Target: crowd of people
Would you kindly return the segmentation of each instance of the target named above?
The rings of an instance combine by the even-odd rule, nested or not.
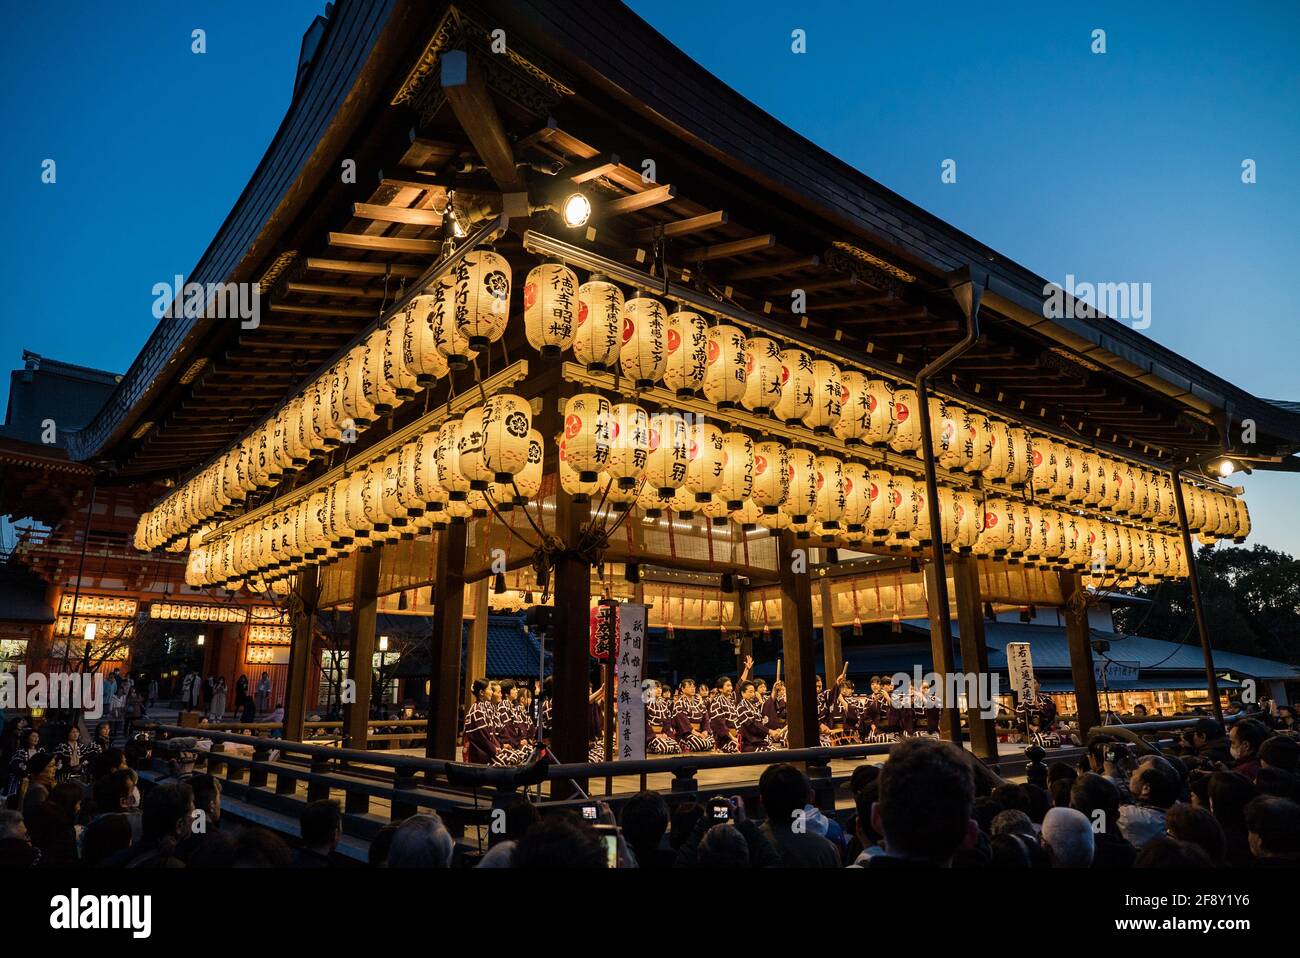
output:
[[[252,722],[271,711],[272,684],[268,673],[264,670],[254,686],[246,674],[241,674],[235,683],[233,701],[224,676],[210,675],[206,677],[191,669],[182,679],[180,685],[180,707],[185,710],[199,712],[212,722],[224,721],[228,711],[233,710],[234,721]]]

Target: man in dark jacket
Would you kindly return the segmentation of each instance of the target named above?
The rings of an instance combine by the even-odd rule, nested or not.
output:
[[[1135,847],[1124,838],[1118,826],[1121,802],[1121,793],[1115,784],[1101,775],[1089,772],[1078,777],[1070,789],[1070,806],[1087,816],[1094,826],[1094,854],[1091,868],[1132,868],[1137,854]]]
[[[1187,731],[1186,740],[1196,758],[1231,765],[1230,745],[1222,723],[1210,717],[1202,717]]]
[[[879,778],[879,798],[872,809],[872,826],[883,838],[884,854],[870,857],[868,868],[901,866],[948,867],[959,850],[976,844],[980,828],[972,817],[974,798],[974,777],[965,756],[953,744],[937,740],[916,738],[903,741],[893,748]]]

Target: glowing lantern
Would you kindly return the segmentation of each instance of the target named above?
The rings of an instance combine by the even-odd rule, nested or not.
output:
[[[1010,468],[1005,480],[1014,488],[1021,488],[1027,484],[1031,475],[1033,448],[1032,441],[1027,431],[1018,427],[1012,427],[1009,431],[1009,462]]]
[[[780,401],[783,378],[782,353],[776,341],[763,337],[751,337],[746,341],[745,358],[745,389],[741,401],[746,408],[759,415],[770,413]]]
[[[894,413],[895,429],[888,441],[890,448],[897,452],[911,452],[919,454],[922,443],[920,424],[920,418],[917,412],[918,403],[916,391],[909,388],[896,389],[894,396]]]
[[[664,385],[675,392],[679,399],[692,397],[704,385],[709,361],[709,329],[704,319],[695,312],[680,310],[670,315],[667,320],[666,339],[666,363],[663,376]]]
[[[530,429],[527,435],[527,451],[524,465],[514,477],[513,482],[515,492],[514,503],[521,505],[531,500],[541,492],[543,481],[543,460],[544,448],[542,434],[537,429]]]
[[[912,515],[912,528],[905,541],[907,545],[923,547],[928,547],[932,540],[932,531],[925,487],[923,483],[913,482],[911,507]]]
[[[780,355],[782,365],[780,398],[774,410],[775,416],[787,424],[800,424],[815,402],[812,356],[801,349],[784,349]]]
[[[348,430],[350,422],[352,428],[357,429],[367,426],[375,418],[375,410],[370,397],[364,344],[358,344],[336,365],[338,390],[334,398],[336,403],[336,420],[344,430]]]
[[[635,389],[649,388],[662,378],[667,364],[667,324],[664,308],[656,299],[638,293],[624,303],[621,314],[622,324],[620,359],[623,374],[634,381]]]
[[[734,408],[739,404],[746,390],[746,340],[742,330],[732,325],[720,324],[709,329],[707,335],[707,365],[703,387],[706,398],[720,409]]]
[[[1117,461],[1105,456],[1100,456],[1100,468],[1103,478],[1103,484],[1097,504],[1098,509],[1117,511],[1122,483],[1122,475]]]
[[[469,478],[460,467],[460,440],[462,425],[462,419],[452,419],[443,423],[439,428],[435,457],[438,481],[447,492],[449,501],[464,502],[471,487]]]
[[[842,519],[848,533],[853,534],[864,533],[871,504],[870,495],[871,491],[870,472],[865,464],[855,461],[843,462],[842,472],[844,503]]]
[[[959,552],[971,554],[978,539],[983,519],[983,514],[977,495],[969,490],[957,490],[955,494],[954,508],[956,513],[957,525],[956,537],[954,543]]]
[[[482,455],[484,472],[491,474],[490,482],[509,483],[527,464],[529,452],[528,435],[531,428],[531,408],[526,400],[514,394],[498,393],[489,397],[482,407],[483,451]]]
[[[389,325],[391,330],[400,333],[400,365],[405,368],[406,374],[414,377],[418,386],[427,386],[447,375],[449,368],[447,359],[438,348],[434,322],[435,306],[438,301],[436,296],[425,293],[413,297],[402,311],[391,319]]]
[[[990,498],[984,503],[981,515],[982,521],[978,536],[976,550],[979,554],[1000,557],[1006,555],[1010,549],[1013,531],[1013,514],[1007,501],[1001,498]]]
[[[569,467],[575,470],[581,482],[592,482],[608,464],[613,436],[611,406],[607,400],[597,394],[583,393],[570,397],[565,404],[565,426],[564,437]]]
[[[1139,493],[1137,470],[1130,462],[1117,462],[1117,471],[1119,477],[1117,482],[1118,498],[1115,508],[1116,513],[1127,516],[1138,514]]]
[[[580,477],[580,473],[571,466],[568,460],[566,440],[561,440],[558,447],[559,475],[561,488],[577,502],[586,502],[599,485],[598,473],[593,472],[588,474],[593,478],[584,480]]]
[[[511,267],[506,259],[491,249],[483,248],[471,251],[455,266],[450,275],[454,300],[454,322],[457,333],[465,338],[469,351],[481,351],[500,338],[507,325],[512,276]]]
[[[865,374],[854,370],[842,370],[840,379],[842,390],[841,418],[833,427],[833,434],[850,446],[862,444],[870,428],[871,395],[868,390],[869,381]]]
[[[766,514],[776,513],[785,501],[789,492],[790,474],[787,448],[782,443],[768,440],[754,445],[754,466],[753,501]]]
[[[648,457],[645,469],[647,484],[661,496],[671,497],[685,482],[689,458],[686,423],[681,415],[670,413],[658,413],[650,418],[649,427]]]
[[[962,468],[967,473],[983,473],[988,467],[992,460],[993,427],[992,420],[985,414],[976,410],[968,410],[964,425],[970,438],[971,456]]]
[[[386,328],[377,328],[363,342],[365,353],[367,389],[376,413],[381,415],[392,411],[400,401],[390,369]]]
[[[720,427],[704,422],[698,422],[688,430],[688,464],[685,485],[695,494],[697,503],[708,503],[712,493],[718,489],[721,482],[724,459],[724,435]]]
[[[698,506],[695,495],[685,484],[676,489],[667,507],[671,509],[673,513],[684,519],[691,519]]]
[[[436,470],[430,457],[426,467],[427,472],[425,477],[420,477],[421,457],[420,441],[424,437],[403,444],[398,451],[398,466],[397,499],[402,515],[410,519],[416,519],[416,525],[422,527],[418,520],[425,515],[426,504],[421,494],[422,490],[419,484],[422,478],[429,480],[436,486]],[[432,445],[436,443],[436,431],[427,450],[432,452]],[[446,493],[439,488],[445,498]]]
[[[622,313],[624,298],[621,289],[598,274],[592,274],[588,281],[579,287],[576,331],[573,341],[574,358],[585,365],[589,371],[607,371],[617,362],[622,344]]]
[[[1082,504],[1086,490],[1085,460],[1085,454],[1083,450],[1077,447],[1066,445],[1065,450],[1065,497],[1068,502],[1074,504]]]
[[[836,363],[825,360],[816,360],[812,365],[813,402],[811,408],[805,411],[803,418],[804,424],[818,434],[830,433],[832,429],[840,420],[842,416],[844,393],[840,368]]]
[[[894,477],[887,470],[869,470],[867,492],[868,510],[864,520],[866,530],[873,541],[881,541],[888,536],[890,529],[890,519],[893,509],[891,490]]]
[[[647,463],[649,447],[649,416],[643,408],[633,403],[620,403],[611,407],[610,416],[612,432],[608,457],[605,470],[621,489],[631,489],[637,486]]]
[[[478,406],[468,411],[461,420],[457,439],[458,453],[458,467],[463,475],[469,480],[470,490],[482,492],[487,489],[489,483],[495,480],[495,473],[487,467],[484,455],[485,450],[484,407]]]
[[[650,519],[659,518],[663,513],[671,508],[675,492],[665,495],[662,489],[655,486],[648,477],[640,483],[636,504],[642,511],[645,517]]]
[[[822,455],[815,458],[816,484],[815,517],[823,528],[833,530],[838,529],[845,505],[843,461],[836,456]]]
[[[387,455],[381,462],[380,469],[381,482],[379,507],[384,522],[397,530],[408,525],[407,508],[403,503],[402,492],[402,467],[400,450],[395,450]]]
[[[1056,482],[1056,461],[1052,453],[1050,440],[1042,437],[1031,437],[1031,458],[1032,465],[1031,478],[1031,488],[1036,495],[1050,497]]]
[[[580,308],[578,294],[579,286],[576,274],[566,266],[556,261],[548,261],[533,268],[528,274],[524,288],[525,328],[527,340],[545,358],[557,358],[573,344],[576,325],[576,315]]]
[[[887,380],[872,378],[867,381],[866,411],[867,419],[861,437],[864,442],[873,445],[882,445],[888,443],[894,435],[897,424],[895,403],[896,391],[893,383]]]
[[[956,499],[956,490],[950,487],[941,485],[937,487],[937,497],[940,522],[939,539],[941,544],[950,549],[955,549],[958,535],[958,519]]]
[[[907,542],[916,526],[917,516],[915,508],[915,490],[916,482],[907,474],[894,474],[890,484],[889,497],[889,526],[893,539],[898,542]]]
[[[964,407],[945,399],[937,400],[931,399],[931,424],[934,452],[939,463],[949,470],[961,470],[974,458],[974,435],[968,412]]]
[[[787,459],[789,474],[789,485],[788,494],[782,509],[791,519],[792,526],[796,528],[808,525],[815,514],[817,499],[817,478],[816,455],[811,451],[800,446],[789,449]]]
[[[729,432],[724,435],[723,466],[721,480],[717,491],[719,496],[726,501],[728,510],[740,509],[753,492],[754,458],[753,441],[749,436],[738,432]]]

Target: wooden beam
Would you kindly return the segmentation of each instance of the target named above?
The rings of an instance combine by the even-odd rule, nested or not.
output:
[[[298,575],[297,588],[290,594],[289,605],[292,634],[284,703],[285,709],[282,737],[291,741],[302,741],[308,683],[308,679],[315,664],[314,637],[314,621],[319,592],[318,570],[316,566],[309,566]]]
[[[831,581],[829,577],[821,577],[819,584],[822,616],[822,625],[823,657],[825,673],[825,684],[827,689],[838,675],[843,664],[842,644],[839,630],[833,625],[833,600],[831,588]]]
[[[438,533],[436,579],[433,587],[434,609],[431,640],[430,691],[425,751],[428,758],[456,760],[459,735],[460,680],[464,598],[464,572],[467,526],[459,522]]]
[[[300,282],[291,282],[286,285],[287,292],[314,295],[382,299],[390,294],[381,289],[366,287],[355,287],[333,284],[327,284]]]
[[[1086,606],[1082,599],[1083,586],[1080,574],[1076,572],[1064,572],[1059,574],[1060,591],[1065,603],[1066,632],[1071,666],[1071,672],[1076,698],[1079,733],[1085,743],[1089,729],[1102,725],[1092,655]]]
[[[933,561],[926,561],[924,571],[926,587],[930,640],[933,668],[942,684],[956,669],[951,645],[946,641],[940,617],[941,602],[935,600],[940,593],[937,584],[937,567]],[[960,716],[955,697],[950,701],[943,687],[932,690],[942,698],[940,737],[951,742],[961,742]]]
[[[486,663],[489,609],[489,578],[484,578],[465,589],[471,591],[467,599],[474,609],[475,617],[469,631],[469,639],[466,657],[466,668],[463,680],[462,699],[468,704],[471,698],[472,684],[476,678],[486,678]]]
[[[405,278],[418,278],[424,271],[421,267],[404,264],[393,264],[310,257],[306,261],[306,268],[319,271],[372,276],[381,276],[388,275]]]
[[[613,153],[601,153],[566,166],[561,172],[562,176],[566,177],[575,183],[583,183],[601,177],[617,167],[621,162],[619,156]]]
[[[953,556],[952,565],[955,596],[957,608],[963,674],[981,677],[990,676],[977,560],[974,556]],[[998,743],[995,719],[982,716],[978,703],[970,701],[966,710],[966,717],[972,748],[976,755],[987,760],[998,759]]]
[[[367,746],[373,675],[373,658],[376,648],[377,597],[382,550],[378,547],[357,553],[355,564],[350,622],[350,631],[348,677],[352,684],[354,700],[343,705],[343,747],[364,750]],[[347,811],[363,811],[367,810],[348,807]]]
[[[729,214],[725,211],[714,211],[700,215],[664,223],[660,226],[637,229],[633,234],[636,240],[642,242],[652,242],[660,232],[667,238],[682,236],[726,225],[729,220]]]
[[[504,192],[516,192],[526,188],[517,166],[514,153],[491,96],[474,59],[464,50],[443,51],[440,60],[441,87],[458,121],[498,187]]]
[[[771,234],[762,234],[741,239],[712,245],[684,252],[684,259],[689,262],[702,262],[732,257],[769,248],[775,245],[775,236]]]
[[[668,184],[654,187],[614,199],[600,202],[598,209],[602,215],[615,216],[638,211],[674,199],[676,192],[674,185]]]
[[[443,215],[433,210],[391,206],[366,203],[353,203],[353,215],[359,218],[369,219],[384,222],[433,227],[442,226]]]
[[[782,639],[786,673],[788,731],[787,748],[818,747],[820,740],[815,684],[816,667],[814,650],[810,576],[808,572],[807,547],[799,544],[790,530],[781,530],[778,542],[778,561],[780,568],[780,583]],[[795,572],[796,548],[804,554],[803,571]]]
[[[806,268],[815,267],[820,264],[820,257],[815,255],[755,265],[742,268],[730,273],[728,277],[730,281],[754,279],[771,276]]]
[[[358,234],[330,231],[328,235],[329,244],[336,247],[371,251],[424,255],[434,255],[441,249],[441,242],[433,240]]]
[[[372,319],[377,317],[376,311],[357,307],[321,305],[277,302],[273,302],[270,306],[271,312],[344,317]]]

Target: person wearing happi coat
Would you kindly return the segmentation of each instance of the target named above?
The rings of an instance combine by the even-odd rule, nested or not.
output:
[[[830,729],[830,736],[832,743],[837,745],[851,743],[856,740],[859,721],[857,710],[848,699],[854,689],[847,678],[841,678],[829,692],[826,701],[826,712],[825,723]]]
[[[528,753],[522,747],[522,739],[519,733],[514,707],[509,698],[512,683],[504,683],[490,682],[488,693],[489,704],[488,711],[490,729],[499,747],[493,759],[493,764],[505,766],[521,764],[526,758]]]
[[[889,699],[886,711],[886,730],[905,737],[911,735],[913,730],[913,712],[911,698],[911,684],[907,684],[891,688],[888,693]]]
[[[736,702],[730,677],[720,676],[715,686],[708,708],[708,728],[714,740],[714,750],[728,754],[739,752],[736,737]]]
[[[603,687],[597,688],[594,683],[589,683],[589,688],[591,692],[589,696],[589,741],[588,762],[605,762],[603,701],[604,695]]]
[[[696,693],[696,683],[692,678],[686,678],[679,684],[679,693],[673,704],[672,717],[672,724],[673,733],[683,752],[695,753],[711,751],[713,746],[712,738],[707,729],[707,705]]]
[[[505,764],[496,760],[500,747],[494,730],[494,719],[489,682],[477,678],[472,684],[471,691],[474,701],[466,711],[463,727],[464,761],[475,764]]]
[[[762,703],[761,714],[764,723],[768,730],[768,741],[775,747],[782,746],[786,743],[788,735],[788,707],[785,683],[779,680],[774,682],[771,695]]]
[[[769,729],[765,723],[754,683],[746,679],[742,679],[739,684],[738,698],[735,709],[739,748],[742,753],[769,751],[772,747],[769,737]]]
[[[647,691],[645,707],[646,735],[646,753],[658,755],[680,754],[683,748],[672,734],[673,722],[672,710],[661,685],[653,682]]]
[[[860,714],[859,733],[863,742],[874,743],[891,741],[894,736],[885,730],[889,705],[889,696],[879,676],[873,676],[871,683],[871,691]]]
[[[1044,748],[1055,748],[1060,746],[1061,742],[1060,736],[1053,729],[1057,712],[1054,701],[1048,696],[1041,694],[1039,683],[1035,679],[1029,691],[1016,706],[1017,717],[1024,728],[1030,742]]]

